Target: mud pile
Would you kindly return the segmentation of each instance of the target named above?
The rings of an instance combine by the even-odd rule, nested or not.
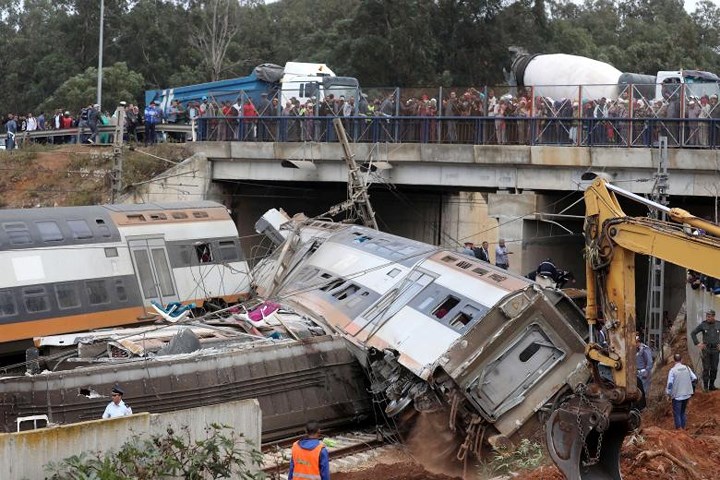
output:
[[[408,462],[399,464],[380,464],[365,470],[353,472],[346,472],[336,473],[332,475],[333,480],[367,480],[371,479],[394,480],[456,480],[460,477],[452,477],[447,475],[430,473],[417,463]]]

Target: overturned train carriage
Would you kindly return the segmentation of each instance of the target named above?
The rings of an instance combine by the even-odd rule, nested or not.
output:
[[[283,248],[254,271],[259,293],[272,296],[328,324],[350,342],[362,363],[371,370],[374,392],[385,395],[388,415],[396,415],[412,406],[419,411],[446,409],[451,416],[451,425],[467,437],[462,448],[480,454],[483,442],[513,441],[540,428],[541,413],[587,378],[584,350],[587,327],[581,310],[559,290],[544,289],[530,280],[472,258],[426,244],[357,226],[316,221],[284,225],[286,240]]]
[[[23,349],[33,337],[142,322],[152,318],[147,312],[153,301],[163,305],[173,302],[194,303],[200,307],[209,298],[219,302],[236,301],[248,294],[247,263],[241,253],[236,227],[225,207],[215,202],[204,201],[184,203],[47,208],[0,211],[0,322],[0,354]]]

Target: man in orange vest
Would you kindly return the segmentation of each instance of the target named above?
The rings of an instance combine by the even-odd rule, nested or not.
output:
[[[295,442],[292,447],[292,457],[290,462],[288,480],[330,480],[329,461],[329,456],[328,451],[320,438],[320,431],[318,422],[314,421],[309,421],[305,426],[306,436]]]

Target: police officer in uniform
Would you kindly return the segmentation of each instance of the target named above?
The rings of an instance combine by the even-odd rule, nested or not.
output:
[[[306,432],[306,436],[295,442],[292,447],[292,455],[289,468],[288,480],[330,480],[329,461],[329,456],[328,451],[321,439],[319,425],[317,421],[309,421],[305,428]]]
[[[111,390],[112,400],[107,406],[102,416],[103,419],[113,418],[132,415],[132,410],[129,405],[125,404],[121,397],[124,395],[124,390],[117,385]]]
[[[706,317],[705,321],[701,323],[692,331],[691,336],[694,344],[698,346],[701,351],[701,355],[703,367],[702,380],[703,378],[703,386],[706,391],[711,390],[716,390],[715,383],[718,368],[720,336],[720,327],[716,322],[714,309],[706,312]],[[698,336],[702,332],[702,342],[699,342]]]

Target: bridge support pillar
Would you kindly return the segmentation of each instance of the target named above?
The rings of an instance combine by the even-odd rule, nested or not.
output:
[[[537,267],[537,263],[527,255],[525,242],[526,238],[526,220],[534,220],[540,196],[530,190],[518,194],[505,191],[499,191],[488,195],[488,212],[490,216],[496,219],[498,224],[497,239],[504,239],[508,251],[513,253],[509,257],[510,271],[522,275]],[[496,244],[491,246],[491,260],[495,258],[494,252]],[[535,262],[531,266],[530,262]]]
[[[461,247],[463,242],[470,241],[479,247],[483,240],[493,245],[497,242],[497,220],[488,215],[488,207],[487,194],[462,191],[447,194],[443,196],[441,211],[442,222],[440,231],[448,236],[436,239],[436,243],[452,248]]]

